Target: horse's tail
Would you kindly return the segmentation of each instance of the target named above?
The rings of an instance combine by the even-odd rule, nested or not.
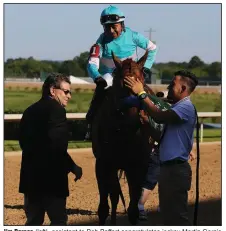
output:
[[[119,195],[123,204],[124,208],[124,212],[127,213],[126,205],[125,200],[121,187],[120,182],[119,183]],[[119,174],[118,178],[119,182],[122,177],[124,171],[122,170],[120,170],[119,173]]]

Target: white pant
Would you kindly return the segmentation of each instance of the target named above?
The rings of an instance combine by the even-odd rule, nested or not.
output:
[[[107,83],[107,86],[104,88],[106,89],[110,87],[111,85],[112,87],[113,82],[113,78],[112,74],[108,73],[107,73],[102,76],[103,80],[104,78]]]

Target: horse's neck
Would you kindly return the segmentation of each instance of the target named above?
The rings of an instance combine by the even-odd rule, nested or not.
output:
[[[114,91],[113,87],[109,87],[106,91],[105,97],[101,106],[101,109],[100,109],[102,116],[103,116],[110,113],[113,109],[114,107],[115,109],[115,102]]]
[[[113,119],[111,118],[118,119],[122,119],[124,118],[127,122],[131,120],[135,121],[139,121],[139,109],[135,107],[129,108],[123,108],[121,104],[121,100],[122,100],[121,96],[121,92],[117,91],[117,89],[113,87],[110,87],[106,93],[106,94],[105,98],[101,107],[101,116],[103,120],[108,120],[107,117]]]

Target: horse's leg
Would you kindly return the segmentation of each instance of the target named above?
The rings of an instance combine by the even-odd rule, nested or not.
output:
[[[117,170],[116,170],[112,173],[114,174],[112,179],[109,183],[111,183],[110,187],[110,191],[111,207],[112,205],[111,212],[111,225],[116,225],[116,218],[117,206],[119,201],[120,185],[117,173]]]
[[[109,214],[108,195],[109,191],[108,184],[108,180],[109,180],[107,176],[108,174],[106,171],[106,167],[105,165],[102,161],[97,159],[96,162],[96,176],[98,185],[99,193],[99,197],[100,199],[98,209],[99,225],[104,225]]]
[[[128,217],[131,224],[132,225],[136,225],[138,220],[139,215],[138,204],[141,195],[142,189],[142,185],[145,175],[143,170],[138,163],[136,166],[130,166],[130,168],[126,170],[126,175],[128,183],[129,188],[130,200],[129,206],[128,209]],[[139,166],[139,168],[137,167],[138,166]]]
[[[135,174],[133,174],[133,169],[126,171],[126,173],[129,189],[130,201],[129,206],[127,211],[128,213],[128,218],[131,225],[135,225],[137,224],[137,220],[139,215],[138,205],[140,194],[141,193],[137,183]]]

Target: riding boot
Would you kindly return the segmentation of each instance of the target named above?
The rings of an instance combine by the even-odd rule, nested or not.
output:
[[[103,101],[105,92],[104,88],[101,86],[97,86],[94,93],[89,109],[86,115],[86,120],[88,124],[87,126],[87,130],[84,141],[90,141],[91,139],[92,123],[94,118],[97,113],[100,106]]]

